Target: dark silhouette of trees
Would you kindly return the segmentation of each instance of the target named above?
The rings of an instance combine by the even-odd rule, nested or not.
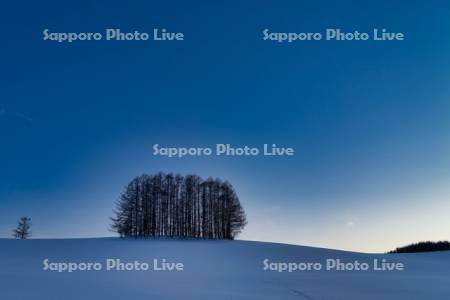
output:
[[[396,248],[395,250],[388,252],[391,253],[407,253],[426,252],[443,251],[450,250],[450,242],[446,241],[442,241],[434,242],[428,241],[426,242],[421,242],[402,247]]]
[[[31,233],[30,229],[32,224],[31,223],[31,218],[25,217],[21,217],[19,221],[18,222],[17,228],[13,231],[13,236],[18,239],[26,239],[30,237],[31,237]]]
[[[233,239],[240,233],[247,223],[245,213],[233,188],[230,183],[211,178],[204,180],[194,174],[185,176],[160,173],[154,175],[142,175],[133,179],[125,188],[116,204],[115,214],[111,228],[122,237],[153,237],[160,236],[205,238],[212,239]]]

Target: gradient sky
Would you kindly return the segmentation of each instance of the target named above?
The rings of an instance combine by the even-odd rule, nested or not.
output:
[[[111,236],[108,226],[114,203],[126,183],[136,175],[160,171],[198,174],[204,178],[211,176],[229,180],[235,187],[248,216],[249,224],[240,238],[374,252],[422,240],[450,239],[450,55],[450,4],[445,1],[397,1],[373,1],[369,4],[358,1],[321,2],[277,1],[228,1],[224,4],[192,1],[95,1],[30,1],[4,3],[1,11],[0,170],[0,237],[9,237],[19,217],[27,214],[32,218],[35,238]],[[217,143],[257,146],[270,142],[296,148],[296,156],[277,158],[196,157],[173,159],[151,156],[154,143],[171,146],[211,146]],[[129,42],[91,42],[64,44],[43,41],[41,31],[46,28],[56,32],[77,31],[102,31],[106,28],[151,31],[155,26],[185,32],[186,41],[179,43]],[[262,41],[262,29],[269,28],[274,31],[319,31],[337,27],[350,31],[370,31],[376,27],[405,33],[407,40],[400,42],[309,42],[282,44]]]

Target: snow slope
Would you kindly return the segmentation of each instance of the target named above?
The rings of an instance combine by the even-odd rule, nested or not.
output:
[[[311,300],[346,299],[384,299],[428,299],[450,299],[450,252],[440,252],[420,254],[374,255],[281,244],[241,241],[169,240],[123,240],[112,238],[100,239],[21,240],[0,239],[0,299],[196,299],[307,299]],[[320,262],[337,258],[347,262],[356,260],[372,264],[373,259],[387,258],[391,262],[399,262],[405,265],[405,271],[312,271],[280,272],[263,270],[265,258],[275,262]],[[153,264],[153,258],[184,263],[184,271],[83,271],[67,272],[43,271],[43,261],[46,257],[51,262],[100,262],[104,265],[105,259],[118,258],[124,261],[139,261]]]

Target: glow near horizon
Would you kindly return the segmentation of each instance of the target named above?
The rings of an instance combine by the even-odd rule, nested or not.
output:
[[[315,201],[317,205],[299,205],[294,201],[290,201],[285,204],[265,199],[255,200],[251,189],[241,186],[241,190],[238,194],[246,210],[249,223],[238,239],[282,243],[364,252],[385,252],[401,246],[415,242],[429,240],[448,240],[450,235],[450,220],[446,217],[450,207],[450,193],[444,180],[424,189],[415,189],[393,194],[391,199],[384,197],[382,201],[376,197],[368,195],[361,195],[366,201],[350,201],[344,205],[336,199],[324,207],[319,200]],[[44,220],[34,219],[35,238],[74,238],[116,236],[112,233],[107,231],[108,224],[107,219],[111,215],[113,200],[116,194],[110,191],[108,200],[103,203],[100,208],[90,211],[88,203],[52,221],[46,220],[47,224],[44,228],[38,223]],[[72,230],[68,227],[54,228],[55,224],[61,223],[61,218],[74,226]],[[103,215],[98,223],[94,221],[99,218],[99,214]],[[79,219],[85,220],[80,224]]]

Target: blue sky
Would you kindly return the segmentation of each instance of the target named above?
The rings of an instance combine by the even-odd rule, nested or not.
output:
[[[113,235],[107,230],[114,202],[125,184],[136,175],[160,171],[198,174],[203,177],[213,176],[229,180],[235,187],[247,212],[249,224],[241,238],[366,251],[381,251],[419,240],[450,239],[449,137],[450,21],[448,14],[450,5],[444,1],[412,2],[407,5],[382,1],[365,4],[354,1],[334,2],[262,1],[214,3],[171,1],[165,3],[129,2],[34,2],[16,4],[9,2],[1,13],[1,33],[0,158],[0,236],[8,237],[18,218],[25,214],[33,218],[35,237],[76,237]],[[210,146],[216,143],[257,146],[267,142],[296,148],[295,157],[263,158],[210,157],[173,159],[151,156],[154,143],[175,146]],[[399,42],[303,42],[295,44],[279,44],[262,40],[262,29],[269,28],[274,31],[319,31],[337,27],[350,31],[370,31],[376,27],[405,33],[407,40]],[[84,42],[60,44],[41,40],[44,28],[57,32],[102,31],[106,28],[151,31],[155,26],[185,33],[186,41],[173,43],[135,42]]]

